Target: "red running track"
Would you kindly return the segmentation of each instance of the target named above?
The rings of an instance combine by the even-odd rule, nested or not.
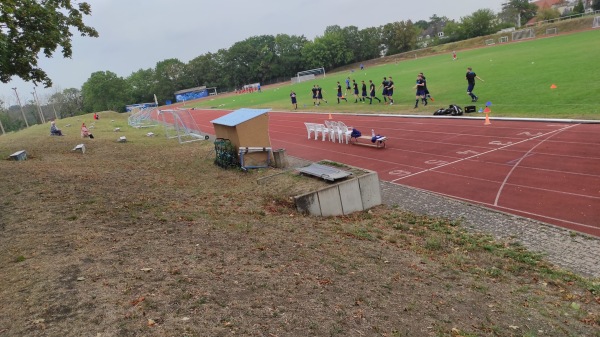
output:
[[[417,118],[394,116],[332,114],[333,120],[339,120],[367,134],[373,129],[378,133],[387,137],[387,148],[380,149],[308,139],[304,122],[323,123],[329,114],[270,112],[269,132],[273,149],[285,148],[287,154],[312,161],[329,160],[377,171],[381,180],[430,191],[517,215],[535,219],[572,230],[600,237],[600,124],[491,120],[492,124],[485,126],[483,119],[452,118]],[[204,132],[214,135],[214,129],[210,121],[230,112],[219,110],[194,110],[194,118]]]

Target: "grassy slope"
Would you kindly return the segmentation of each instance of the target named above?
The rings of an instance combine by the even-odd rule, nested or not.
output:
[[[289,95],[291,89],[298,94],[299,110],[308,111],[341,112],[404,113],[430,114],[436,109],[449,104],[470,105],[470,99],[466,94],[466,82],[464,78],[466,67],[471,66],[485,82],[477,82],[475,93],[481,97],[477,108],[483,107],[487,101],[492,102],[492,111],[495,116],[598,119],[597,114],[600,109],[595,93],[600,92],[600,85],[593,71],[600,48],[600,29],[573,34],[557,36],[459,52],[459,61],[452,61],[450,54],[445,54],[367,68],[364,72],[344,72],[328,74],[326,78],[299,84],[265,88],[262,93],[228,96],[188,104],[197,107],[219,107],[229,109],[244,107],[266,107],[278,110],[291,110]],[[395,94],[396,104],[392,106],[345,103],[335,105],[335,89],[336,81],[343,83],[347,75],[358,81],[372,79],[378,86],[384,76],[393,76],[396,88]],[[436,100],[429,106],[414,110],[414,83],[417,73],[422,71],[427,75],[429,89]],[[330,103],[316,108],[312,106],[310,89],[316,82],[324,88],[325,97]],[[551,84],[557,84],[557,89],[550,89]]]

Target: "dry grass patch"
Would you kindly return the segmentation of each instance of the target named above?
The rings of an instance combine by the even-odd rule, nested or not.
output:
[[[600,288],[597,282],[562,272],[545,263],[541,257],[487,237],[467,234],[458,223],[422,217],[383,206],[348,216],[327,218],[298,215],[290,198],[325,184],[315,179],[269,169],[249,171],[223,170],[213,165],[212,145],[208,142],[180,145],[163,137],[145,138],[146,131],[127,128],[124,115],[104,113],[93,131],[97,139],[85,141],[88,149],[84,155],[69,150],[82,139],[65,127],[66,137],[48,137],[45,129],[35,127],[0,139],[0,157],[23,148],[30,152],[30,160],[22,162],[0,161],[0,336],[460,336],[598,336]],[[120,125],[129,142],[119,145],[113,128]]]

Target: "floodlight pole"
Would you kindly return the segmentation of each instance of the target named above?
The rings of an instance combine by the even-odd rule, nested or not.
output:
[[[37,95],[36,87],[33,88],[34,92],[32,92],[33,95],[37,105],[39,114],[43,125],[44,123],[45,125],[45,121],[46,123],[41,107],[39,102],[39,98]]]
[[[12,88],[15,92],[15,94],[17,98],[18,104],[19,104],[22,115],[23,118],[26,124],[27,129],[29,126],[28,122],[25,116],[24,112],[19,96],[17,92],[17,88],[15,87],[13,88]]]

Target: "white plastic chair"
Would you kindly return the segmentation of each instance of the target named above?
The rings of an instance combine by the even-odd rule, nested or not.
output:
[[[323,124],[315,124],[315,141],[318,137],[319,133],[321,133],[322,137],[322,141],[325,141],[326,135],[329,136],[329,129]]]
[[[314,132],[315,134],[315,139],[317,138],[315,126],[317,125],[314,123],[309,123],[305,122],[304,124],[305,124],[307,131],[308,136],[307,137],[309,140],[311,137],[311,132]]]
[[[335,142],[336,138],[336,131],[337,125],[335,122],[327,120],[325,120],[325,124],[329,131],[329,137],[330,141]]]
[[[338,129],[337,127],[338,139],[341,144],[343,138],[345,138],[345,143],[348,144],[351,136],[352,130],[354,128],[346,126],[342,121],[338,122],[337,123]]]

